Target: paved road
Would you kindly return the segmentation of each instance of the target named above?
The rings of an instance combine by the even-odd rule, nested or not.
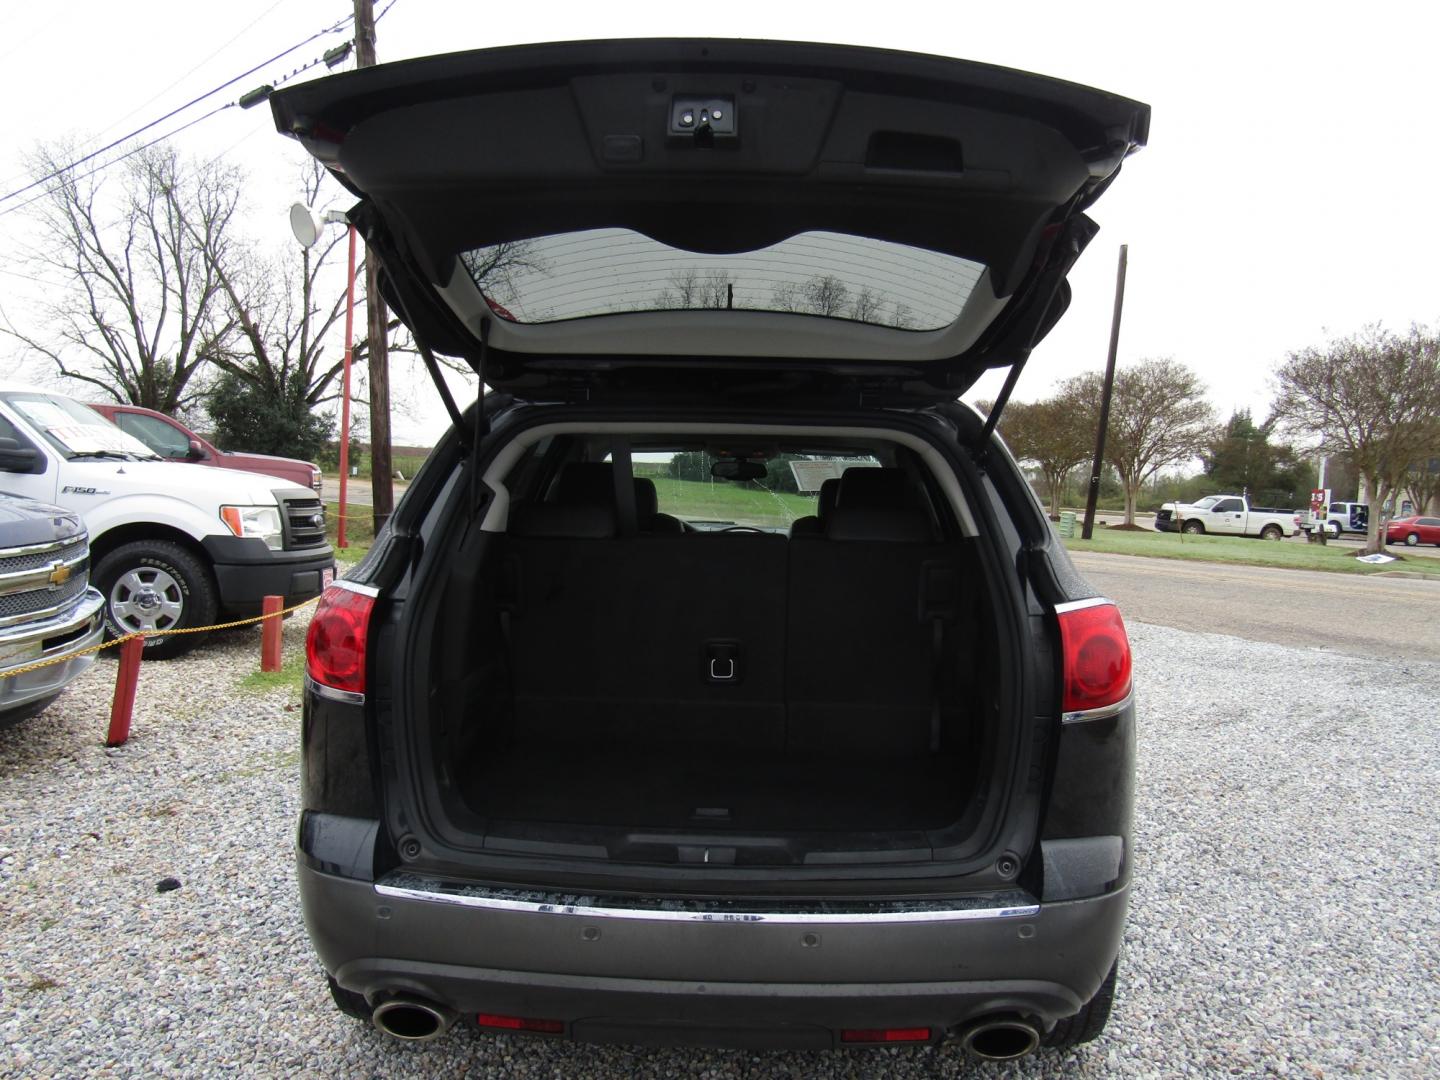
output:
[[[1213,632],[1288,645],[1316,647],[1353,655],[1433,661],[1440,660],[1440,580],[1400,579],[1169,560],[1085,552],[1071,554],[1077,566],[1097,587],[1117,602],[1128,619],[1189,630]]]
[[[351,478],[347,486],[346,501],[352,505],[373,505],[373,491],[370,479]],[[322,497],[327,501],[339,501],[339,479],[326,476],[322,480]],[[393,485],[394,500],[397,502],[408,486],[408,482],[395,481]]]

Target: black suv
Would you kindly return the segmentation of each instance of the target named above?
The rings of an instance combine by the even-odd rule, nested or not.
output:
[[[955,1036],[977,1057],[1005,1058],[1094,1038],[1110,1010],[1128,894],[1134,729],[1129,648],[1119,613],[1076,574],[994,426],[1030,352],[1068,305],[1067,271],[1097,230],[1085,212],[1147,136],[1147,106],[1069,83],[943,58],[813,44],[660,40],[541,45],[443,56],[339,75],[274,94],[275,118],[360,199],[349,215],[383,266],[385,297],[409,326],[454,420],[364,563],[327,591],[309,629],[299,873],[307,923],[340,1008],[404,1039],[433,1038],[458,1018],[492,1029],[585,1040],[807,1047],[933,1042]],[[491,392],[462,413],[439,378],[435,352],[467,359]],[[1010,371],[988,418],[955,400],[988,368]]]

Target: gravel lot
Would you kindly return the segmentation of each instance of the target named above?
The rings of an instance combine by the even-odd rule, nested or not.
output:
[[[1357,658],[1132,624],[1142,708],[1138,875],[1116,1015],[1104,1039],[1064,1058],[1042,1054],[1011,1067],[970,1066],[951,1048],[850,1055],[624,1050],[457,1032],[429,1047],[402,1047],[333,1011],[301,925],[289,860],[297,804],[298,708],[288,691],[236,691],[258,656],[257,632],[239,631],[176,663],[145,666],[131,744],[113,751],[101,746],[115,666],[103,660],[50,712],[0,736],[0,1071],[10,1076],[246,1073],[359,1076],[922,1077],[972,1073],[985,1076],[1440,1075],[1440,871],[1436,871],[1440,664]],[[1303,688],[1325,691],[1326,705],[1302,710],[1293,706]],[[297,617],[286,628],[287,656],[300,648],[305,624]],[[156,883],[172,875],[182,887],[158,894]]]

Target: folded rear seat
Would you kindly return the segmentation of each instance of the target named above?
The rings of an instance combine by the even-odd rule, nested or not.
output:
[[[790,544],[786,655],[787,659],[788,738],[791,749],[823,753],[915,754],[940,748],[939,734],[954,703],[948,664],[943,664],[947,634],[961,603],[955,547],[938,542],[934,521],[919,492],[900,469],[852,467],[842,476],[835,506],[825,517],[824,540]]]
[[[557,501],[516,507],[508,539],[511,668],[515,693],[515,738],[549,741],[557,749],[622,741],[639,745],[718,744],[777,748],[784,744],[784,687],[786,542],[784,538],[747,535],[692,537],[658,530],[631,536],[618,535],[609,465],[567,466],[551,494]],[[637,518],[647,513],[645,499],[642,480],[637,482]]]

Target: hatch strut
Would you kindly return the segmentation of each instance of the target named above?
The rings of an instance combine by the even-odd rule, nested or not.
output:
[[[1028,349],[1024,355],[1012,363],[1001,391],[992,405],[982,431],[977,440],[978,447],[987,445],[1002,412],[1015,386],[1029,356]]]
[[[480,326],[480,347],[475,366],[479,379],[473,430],[468,432],[463,417],[445,381],[432,351],[410,317],[397,289],[391,300],[404,322],[410,327],[416,347],[451,419],[461,442],[461,451],[467,456],[470,475],[470,500],[472,514],[479,505],[481,493],[478,475],[480,445],[489,428],[487,415],[484,408],[485,376],[490,319],[482,320]]]
[[[431,350],[415,326],[415,322],[410,316],[398,289],[394,289],[390,298],[392,306],[396,307],[401,318],[410,328],[417,349],[454,425],[464,439],[464,423],[463,418],[439,370],[437,362]],[[488,319],[482,326],[482,369],[480,391],[483,396],[483,353],[488,327]]]

